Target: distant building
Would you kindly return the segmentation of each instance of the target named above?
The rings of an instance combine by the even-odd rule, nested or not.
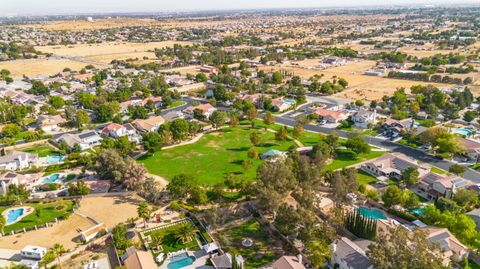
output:
[[[99,145],[102,139],[95,131],[84,131],[84,132],[76,134],[64,134],[57,139],[57,142],[60,143],[65,142],[70,149],[75,148],[75,144],[79,146],[81,150],[86,150],[98,145]]]
[[[420,176],[427,174],[430,170],[430,168],[426,166],[419,164],[414,160],[401,153],[388,153],[374,160],[366,162],[360,168],[367,173],[378,178],[380,180],[385,181],[391,178],[396,179],[400,179],[402,172],[407,169],[412,167],[416,168],[419,172]]]
[[[31,165],[35,165],[37,163],[38,159],[38,154],[32,154],[18,151],[14,151],[0,157],[0,170],[16,170],[29,168]]]
[[[376,124],[377,120],[377,117],[376,110],[372,111],[365,110],[361,110],[353,114],[351,118],[355,126],[362,129],[367,129],[372,125]]]
[[[331,244],[332,252],[332,257],[329,263],[333,268],[344,269],[372,269],[373,265],[366,255],[364,250],[354,242],[345,237],[336,240]]]
[[[127,269],[157,269],[158,267],[154,260],[154,258],[150,251],[141,251],[137,250],[133,247],[132,247],[128,249],[127,250],[126,257],[124,260],[124,264]]]
[[[22,257],[29,259],[41,260],[44,256],[46,254],[47,250],[46,248],[37,246],[27,245],[22,249],[20,253]]]
[[[87,242],[96,237],[96,236],[107,228],[105,224],[103,223],[99,223],[101,224],[96,225],[81,232],[80,233],[81,237],[84,242]]]
[[[210,74],[217,74],[219,73],[219,69],[217,67],[205,65],[200,68],[200,72]]]
[[[347,115],[341,112],[337,111],[330,110],[322,108],[317,108],[314,113],[320,117],[322,119],[329,123],[337,123],[346,119],[347,117]]]
[[[273,269],[306,269],[302,262],[302,257],[303,256],[300,255],[296,256],[283,256],[281,257],[273,263]]]
[[[156,132],[165,121],[164,117],[158,116],[153,116],[146,119],[137,119],[132,122],[133,126],[135,126],[135,128],[141,132]]]

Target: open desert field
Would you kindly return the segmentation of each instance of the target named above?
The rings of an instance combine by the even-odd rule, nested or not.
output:
[[[74,61],[63,59],[33,59],[29,60],[20,60],[4,62],[0,62],[0,69],[8,69],[11,73],[12,78],[20,78],[25,75],[30,77],[40,75],[44,76],[48,75],[52,75],[62,71],[63,69],[67,67],[73,70],[79,70],[85,67],[88,63]]]
[[[108,227],[112,227],[121,222],[125,222],[128,218],[137,217],[137,206],[142,200],[141,198],[135,195],[127,196],[120,196],[89,197],[82,199],[79,210],[80,211],[87,214],[99,222],[105,223]]]
[[[108,29],[124,27],[141,26],[162,26],[161,22],[153,19],[149,19],[145,18],[144,19],[136,18],[121,18],[113,18],[97,19],[92,22],[85,20],[76,20],[45,22],[45,23],[33,25],[33,27],[41,28],[45,30],[52,31],[74,31],[78,32],[83,31],[90,31],[104,29]]]
[[[397,88],[404,87],[408,89],[413,85],[423,84],[422,82],[392,79],[381,77],[363,75],[364,71],[375,66],[375,61],[365,61],[351,62],[345,65],[336,67],[332,67],[321,70],[317,68],[320,60],[316,59],[304,60],[306,61],[296,62],[300,65],[296,67],[290,65],[286,66],[277,66],[272,69],[279,69],[291,71],[303,78],[307,79],[316,74],[320,75],[322,74],[325,76],[320,81],[330,80],[335,76],[346,79],[349,83],[349,88],[340,93],[335,94],[335,96],[344,98],[368,100],[368,101],[381,99],[385,95],[392,95]],[[438,87],[446,87],[451,85],[445,84],[428,83]],[[271,66],[261,68],[267,71],[272,70]]]
[[[162,42],[136,43],[130,42],[114,42],[95,44],[85,44],[61,46],[62,45],[50,46],[38,46],[34,49],[47,53],[51,53],[56,55],[74,57],[104,56],[111,55],[117,55],[121,58],[123,54],[135,53],[152,51],[156,48],[172,47],[176,44],[184,45],[192,45],[194,42],[176,41],[164,41]]]

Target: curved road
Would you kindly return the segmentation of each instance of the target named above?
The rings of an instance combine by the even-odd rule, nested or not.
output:
[[[439,160],[428,154],[422,151],[403,145],[387,140],[366,136],[365,139],[369,144],[392,151],[402,153],[410,157],[422,162],[426,163],[444,170],[448,171],[449,167],[456,163],[446,160]],[[307,124],[304,127],[305,130],[321,133],[328,134],[334,131],[338,132],[341,137],[346,138],[346,133],[345,131],[328,128],[316,125]],[[464,174],[463,173],[463,178],[467,179],[477,184],[480,184],[480,173],[472,169],[468,168]],[[276,122],[280,124],[286,125],[292,127],[296,124],[296,121],[291,119],[279,116],[276,116]]]

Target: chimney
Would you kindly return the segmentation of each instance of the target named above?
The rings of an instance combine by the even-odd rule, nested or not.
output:
[[[298,253],[297,258],[298,263],[302,264],[302,256],[303,255],[299,254]]]

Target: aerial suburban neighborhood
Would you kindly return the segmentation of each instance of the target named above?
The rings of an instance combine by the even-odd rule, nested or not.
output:
[[[201,9],[195,1],[110,0],[73,2],[20,0],[0,4],[0,269],[76,268],[89,269],[294,269],[317,268],[340,269],[480,269],[480,3],[475,1],[417,2],[398,0],[388,3],[371,1],[339,3],[328,0],[316,7],[308,1],[250,1],[205,0]]]

